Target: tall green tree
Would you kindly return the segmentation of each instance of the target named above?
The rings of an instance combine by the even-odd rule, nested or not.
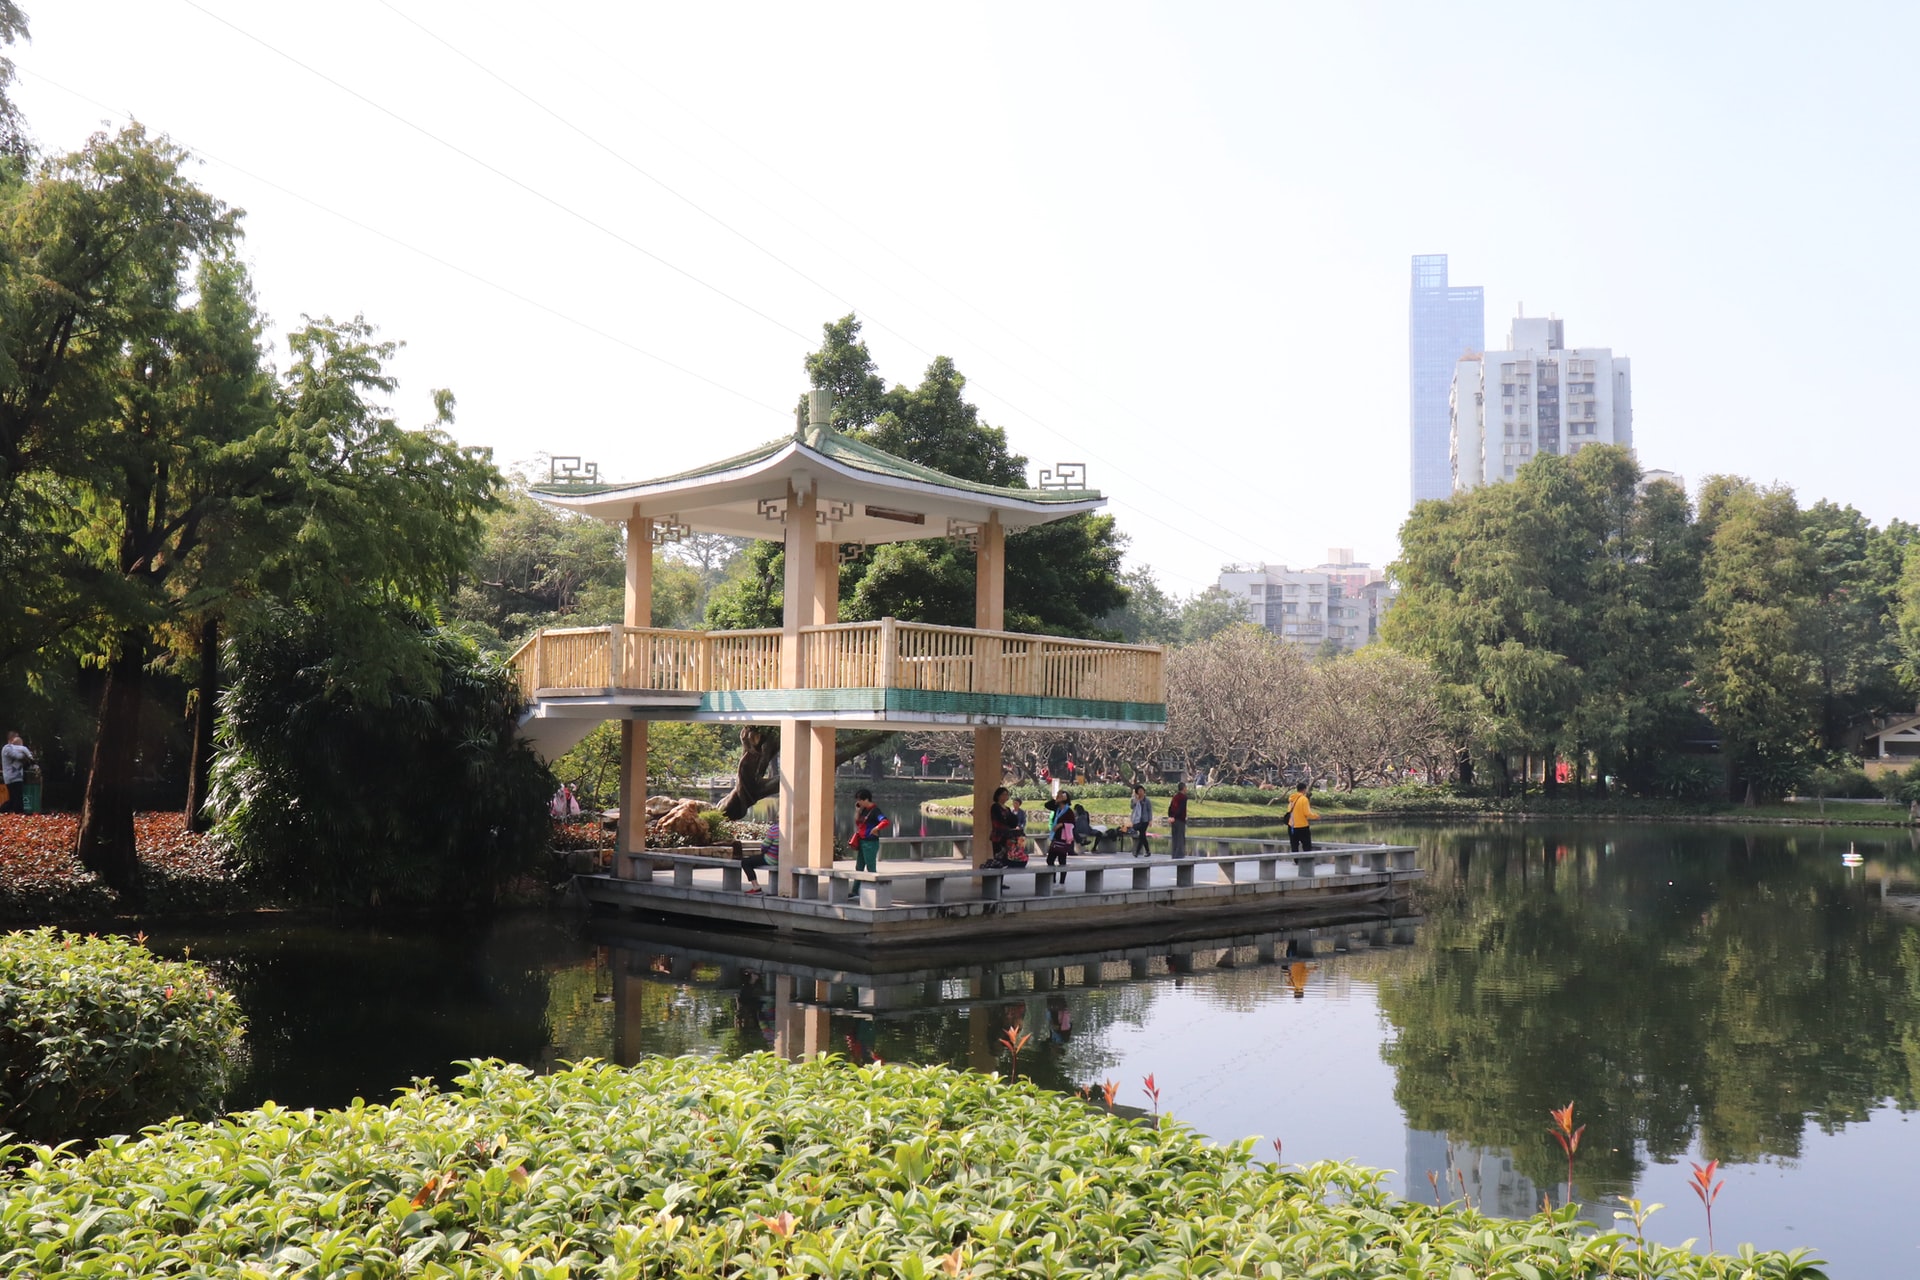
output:
[[[8,161],[23,165],[33,151],[24,120],[8,93],[14,78],[14,66],[10,58],[0,54],[0,168]],[[7,47],[28,36],[28,19],[13,0],[0,0],[0,48]]]
[[[1600,758],[1609,771],[1632,765],[1644,774],[1690,713],[1693,700],[1685,691],[1691,604],[1697,593],[1697,553],[1684,494],[1669,484],[1641,487],[1639,470],[1626,450],[1598,445],[1568,457],[1543,454],[1521,468],[1514,480],[1419,506],[1402,530],[1402,556],[1393,568],[1403,593],[1382,627],[1389,642],[1431,662],[1447,685],[1456,723],[1475,725],[1478,745],[1493,757],[1502,786],[1514,753]]]
[[[82,521],[69,548],[74,565],[94,575],[96,624],[69,635],[105,663],[106,680],[79,830],[80,858],[112,887],[131,898],[140,891],[132,828],[134,758],[146,672],[167,628],[205,629],[262,599],[296,601],[329,616],[372,681],[425,669],[414,650],[390,644],[389,605],[432,600],[466,561],[500,477],[487,460],[458,447],[441,429],[401,430],[374,400],[394,389],[382,366],[394,344],[375,342],[365,322],[313,322],[289,337],[294,362],[278,394],[262,372],[258,323],[243,269],[228,257],[202,259],[194,298],[161,331],[127,347],[111,418],[76,492]],[[217,670],[212,643],[201,644],[201,715],[211,714]],[[451,412],[451,397],[438,396],[443,422]]]
[[[1015,488],[1025,488],[1025,458],[1010,451],[1004,430],[984,423],[964,395],[965,379],[946,356],[933,360],[918,387],[885,387],[853,315],[823,326],[823,346],[805,359],[811,385],[835,392],[837,428],[897,455],[963,479]],[[1103,620],[1127,601],[1119,570],[1125,542],[1112,517],[1081,514],[1010,535],[1006,541],[1006,628],[1039,634],[1113,638]],[[937,624],[971,627],[975,616],[975,559],[973,551],[948,539],[882,544],[840,567],[840,617],[850,622],[892,617]],[[745,549],[738,574],[708,597],[706,621],[717,630],[779,626],[783,601],[784,548],[763,539]],[[736,819],[773,788],[767,771],[778,750],[777,729],[756,727],[745,731],[736,787],[722,808]],[[840,737],[835,756],[842,763],[868,751],[887,735],[846,733]]]
[[[1897,520],[1885,531],[1876,530],[1859,511],[1822,500],[1805,509],[1802,535],[1810,571],[1810,599],[1803,620],[1808,652],[1819,689],[1819,734],[1822,747],[1830,753],[1842,749],[1851,728],[1872,712],[1898,705],[1902,695],[1893,611],[1911,527]]]
[[[87,493],[114,480],[112,460],[131,357],[164,351],[163,336],[178,329],[182,297],[197,259],[231,242],[236,226],[232,212],[185,177],[186,152],[134,125],[114,135],[96,134],[81,151],[45,162],[32,181],[0,182],[0,568],[8,583],[9,607],[0,611],[0,662],[35,654],[99,612],[99,592],[113,590],[109,569],[75,561],[70,550]]]
[[[1920,691],[1920,537],[1906,543],[1903,559],[1903,567],[1894,596],[1892,607],[1893,623],[1901,654],[1899,670],[1909,692]]]
[[[948,357],[935,358],[917,387],[883,386],[854,316],[823,326],[823,346],[805,362],[812,385],[835,392],[839,429],[902,457],[962,479],[1024,489],[1026,458],[1011,452],[1004,430],[985,424],[964,396],[965,380]],[[1111,639],[1101,621],[1127,600],[1119,569],[1124,540],[1111,516],[1079,515],[1010,535],[1007,540],[1006,625],[1010,630]],[[936,538],[875,547],[841,570],[841,617],[852,622],[890,616],[946,625],[971,626],[974,618],[974,560],[971,550]],[[709,597],[708,620],[715,628],[776,627],[780,620],[783,553],[780,544],[762,541],[748,547],[741,576]]]
[[[1704,483],[1698,504],[1703,544],[1703,591],[1695,683],[1723,737],[1737,788],[1751,800],[1788,791],[1810,769],[1818,739],[1821,686],[1808,637],[1810,610],[1819,576],[1815,545],[1803,536],[1807,525],[1790,489],[1762,488],[1744,479],[1720,476]]]

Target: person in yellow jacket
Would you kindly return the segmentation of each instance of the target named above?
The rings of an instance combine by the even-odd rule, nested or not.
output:
[[[1310,836],[1310,822],[1320,816],[1312,810],[1308,796],[1306,783],[1298,783],[1289,802],[1289,822],[1291,842],[1291,850],[1295,852],[1312,851]]]

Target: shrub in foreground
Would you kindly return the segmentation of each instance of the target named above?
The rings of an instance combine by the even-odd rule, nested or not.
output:
[[[139,941],[117,937],[79,937],[44,929],[0,935],[0,1127],[43,1142],[134,1131],[177,1115],[210,1115],[219,1108],[242,1035],[238,1004],[198,964],[157,959]]]
[[[1379,1191],[1376,1175],[1333,1164],[1287,1174],[1249,1163],[1250,1144],[1216,1148],[1184,1128],[1115,1118],[1070,1098],[943,1068],[853,1067],[834,1059],[795,1065],[765,1055],[731,1062],[652,1058],[629,1070],[588,1063],[548,1077],[496,1063],[475,1064],[454,1093],[416,1087],[389,1104],[317,1113],[267,1107],[210,1124],[178,1123],[136,1142],[113,1141],[82,1157],[35,1150],[0,1193],[0,1275],[75,1274],[704,1277],[767,1276],[1251,1276],[1788,1277],[1820,1274],[1805,1260],[1778,1254],[1701,1258],[1612,1234],[1592,1235],[1567,1212],[1510,1222],[1397,1201]]]

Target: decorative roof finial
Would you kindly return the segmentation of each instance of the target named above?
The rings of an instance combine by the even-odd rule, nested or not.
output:
[[[832,391],[824,389],[813,389],[808,394],[808,424],[802,439],[811,447],[818,448],[823,442],[826,435],[831,429],[833,402]]]

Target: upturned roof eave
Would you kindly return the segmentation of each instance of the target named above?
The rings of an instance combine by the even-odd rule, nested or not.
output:
[[[1104,496],[1092,490],[1021,490],[966,482],[942,483],[865,467],[834,457],[800,440],[787,438],[695,471],[627,484],[530,486],[530,491],[540,500],[607,519],[623,519],[635,504],[674,506],[668,499],[736,486],[778,471],[794,457],[848,481],[876,486],[892,492],[937,498],[953,504],[977,506],[1044,517],[1041,522],[1098,509],[1106,504]]]

